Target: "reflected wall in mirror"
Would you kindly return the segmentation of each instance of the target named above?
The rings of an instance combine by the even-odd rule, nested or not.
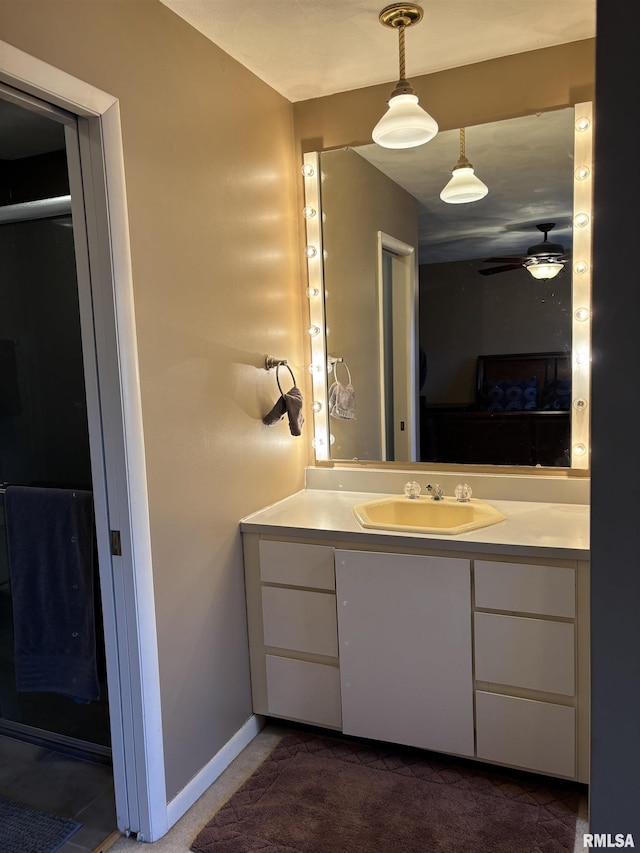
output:
[[[391,151],[372,145],[305,154],[305,191],[318,213],[307,219],[311,326],[324,332],[311,337],[314,407],[315,450],[317,459],[588,468],[592,126],[591,103],[466,129],[466,155],[490,190],[485,198],[470,204],[445,204],[439,197],[459,153],[459,131],[446,131],[419,148]],[[555,279],[537,280],[515,258],[525,258],[530,247],[544,240],[538,225],[555,223],[547,240],[563,245],[565,264]],[[330,412],[337,385],[346,385],[350,374],[356,405],[354,418]]]

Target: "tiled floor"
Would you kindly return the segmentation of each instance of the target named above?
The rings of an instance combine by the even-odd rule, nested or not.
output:
[[[22,742],[10,737],[0,736],[0,794],[38,809],[77,820],[82,826],[61,849],[59,853],[88,853],[95,850],[116,828],[112,769],[110,765],[81,760],[40,746]]]

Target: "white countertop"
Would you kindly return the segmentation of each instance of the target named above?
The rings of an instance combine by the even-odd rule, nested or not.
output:
[[[306,489],[243,518],[240,523],[241,531],[330,540],[377,542],[415,547],[420,545],[439,550],[469,551],[550,558],[589,559],[589,506],[576,504],[491,500],[485,501],[505,515],[505,521],[466,533],[453,535],[410,533],[363,528],[352,513],[354,504],[389,496],[387,494]]]

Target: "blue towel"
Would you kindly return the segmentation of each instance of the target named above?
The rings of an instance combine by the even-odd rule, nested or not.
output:
[[[18,691],[49,691],[63,694],[83,702],[99,699],[96,654],[94,588],[94,522],[92,492],[81,490],[9,486],[4,495],[14,620],[16,685]]]

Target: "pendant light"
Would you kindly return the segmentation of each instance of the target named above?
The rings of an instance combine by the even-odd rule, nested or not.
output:
[[[453,204],[470,203],[484,198],[488,192],[488,187],[474,174],[474,170],[471,164],[465,156],[465,129],[460,127],[460,156],[452,171],[452,176],[450,180],[440,193],[440,197],[445,203]]]
[[[419,106],[417,94],[405,77],[405,29],[422,20],[423,12],[422,7],[409,3],[396,3],[384,8],[379,15],[380,22],[384,25],[398,30],[399,38],[399,79],[388,103],[388,110],[376,125],[372,133],[373,141],[382,147],[394,149],[411,148],[424,144],[433,138],[438,132],[437,122],[423,109]]]

